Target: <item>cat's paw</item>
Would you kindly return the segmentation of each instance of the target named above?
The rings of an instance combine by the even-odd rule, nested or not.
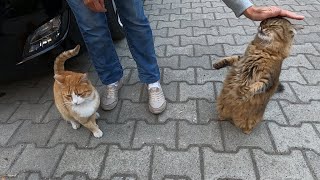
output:
[[[224,64],[223,63],[219,61],[219,62],[212,64],[212,68],[215,69],[219,69],[224,67]]]
[[[75,130],[80,128],[80,124],[78,122],[70,121],[71,124],[73,129],[75,129]]]
[[[97,112],[94,114],[96,115],[96,119],[99,119],[100,118],[100,114]]]
[[[103,132],[99,129],[97,131],[93,133],[94,137],[99,138],[103,136]]]

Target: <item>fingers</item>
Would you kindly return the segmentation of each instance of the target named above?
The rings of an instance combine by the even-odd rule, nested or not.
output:
[[[95,12],[106,12],[105,6],[104,4],[104,0],[84,0],[84,4],[91,10]]]
[[[261,21],[268,18],[273,17],[280,16],[298,20],[303,20],[304,18],[304,16],[296,14],[296,13],[286,10],[280,8],[275,6],[260,7],[254,6],[249,7],[244,13],[246,16],[252,20]]]
[[[304,16],[300,15],[297,14],[286,10],[280,9],[279,17],[280,16],[287,17],[293,19],[299,20],[303,20],[304,18]]]

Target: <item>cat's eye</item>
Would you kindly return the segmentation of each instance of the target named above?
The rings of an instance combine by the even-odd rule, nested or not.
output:
[[[71,98],[73,96],[69,95],[64,96],[67,98]]]

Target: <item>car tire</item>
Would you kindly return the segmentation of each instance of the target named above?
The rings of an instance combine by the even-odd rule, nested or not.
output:
[[[107,16],[109,29],[113,40],[120,40],[124,38],[125,37],[125,33],[123,27],[123,26],[119,18],[119,16],[117,10],[115,6],[114,0],[105,0],[105,6],[107,10],[106,15]]]

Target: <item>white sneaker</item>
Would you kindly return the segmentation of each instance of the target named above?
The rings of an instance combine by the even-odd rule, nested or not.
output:
[[[115,108],[118,102],[118,92],[119,90],[122,86],[122,82],[121,80],[119,81],[106,86],[106,88],[102,95],[101,100],[101,108],[104,110],[111,110]]]
[[[159,114],[165,110],[166,106],[166,100],[163,92],[161,87],[159,83],[158,82],[158,87],[156,86],[148,85],[149,103],[149,110],[154,114]]]

